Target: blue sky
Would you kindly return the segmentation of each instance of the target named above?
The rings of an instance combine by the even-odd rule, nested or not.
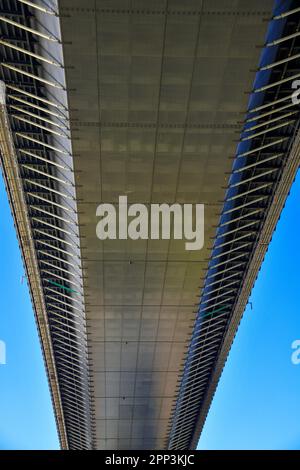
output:
[[[253,309],[247,308],[216,393],[199,445],[199,449],[300,449],[300,412],[299,401],[300,379],[300,367],[291,363],[291,343],[296,339],[300,339],[299,276],[300,253],[298,248],[300,227],[300,175],[298,175],[272,241],[251,297]],[[55,449],[59,447],[46,377],[26,281],[20,283],[24,272],[2,178],[0,182],[0,260],[1,272],[0,295],[0,340],[6,341],[7,353],[7,365],[0,365],[0,449]]]
[[[300,365],[292,364],[291,357],[292,353],[291,344],[295,339],[300,339],[300,320],[299,273],[300,257],[299,244],[300,222],[300,173],[299,173],[278,224],[250,299],[253,308],[247,307],[224,370],[207,419],[199,445],[199,449],[300,449],[300,408],[299,404],[300,378]]]
[[[0,184],[0,268],[1,277],[0,290],[0,339],[6,343],[6,365],[0,365],[0,449],[52,449],[59,448],[48,385],[47,381],[33,313],[26,280],[21,281],[24,271],[6,193],[1,175]]]

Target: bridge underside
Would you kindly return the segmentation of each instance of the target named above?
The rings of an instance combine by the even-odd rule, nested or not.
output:
[[[96,431],[95,442],[97,449],[161,449],[167,446],[170,424],[191,332],[198,311],[199,296],[211,249],[228,179],[240,126],[238,122],[246,108],[253,77],[250,70],[256,68],[260,51],[255,45],[263,43],[266,25],[262,20],[270,16],[272,2],[266,2],[264,12],[256,14],[261,2],[251,5],[254,14],[245,16],[237,6],[218,16],[225,2],[215,2],[215,13],[208,2],[163,2],[148,2],[130,7],[130,2],[96,2],[98,9],[94,9],[95,2],[85,2],[84,11],[78,10],[72,1],[60,1],[60,11],[69,16],[61,19],[63,39],[71,44],[64,47],[73,146],[82,252],[89,352],[91,357]],[[128,240],[99,242],[95,234],[97,204],[101,202],[118,202],[119,195],[128,195],[128,203],[205,203],[205,247],[200,251],[186,251],[182,240]]]
[[[246,122],[249,96],[252,89],[274,4],[273,0],[233,1],[156,0],[122,1],[60,0],[58,4],[59,18],[44,20],[45,12],[37,12],[22,4],[21,21],[38,28],[41,22],[62,39],[62,50],[52,51],[64,65],[63,90],[48,92],[48,85],[33,92],[47,99],[59,98],[62,103],[69,148],[63,161],[65,168],[42,167],[34,158],[29,163],[44,173],[36,173],[22,161],[20,151],[37,152],[42,146],[25,138],[34,135],[36,121],[18,123],[9,108],[15,97],[8,98],[8,112],[18,164],[23,169],[10,177],[19,181],[25,196],[19,207],[29,207],[28,220],[33,236],[32,252],[24,253],[40,330],[45,321],[48,329],[42,339],[50,381],[62,444],[66,448],[129,449],[186,449],[195,446],[239,321],[298,164],[297,142],[292,146],[298,119],[298,112],[275,111],[286,103],[290,83],[273,86],[269,92],[261,91],[252,108],[267,105],[264,111],[254,111],[253,117],[274,110],[262,120]],[[128,203],[203,203],[205,207],[205,244],[201,251],[186,251],[183,240],[99,240],[96,236],[96,208],[101,202],[117,204],[120,195],[128,196]],[[263,76],[256,87],[282,80],[294,73],[292,65],[279,64]],[[56,128],[47,124],[39,138],[56,147],[48,157],[58,162],[59,149],[67,149],[62,136],[50,136],[47,130]],[[279,34],[292,34],[298,27],[298,16],[282,23]],[[68,205],[62,204],[69,166],[73,170]],[[73,231],[66,233],[65,215],[68,208],[76,214]],[[33,63],[26,68],[45,78],[53,73]],[[9,159],[2,147],[2,159],[9,192]],[[7,85],[17,82],[4,65],[1,75]],[[268,62],[282,59],[282,49],[276,48]],[[38,269],[35,273],[27,266],[36,255]],[[294,54],[298,39],[288,42],[289,52]],[[26,46],[37,51],[29,33]],[[40,282],[38,293],[34,291],[33,278]],[[16,63],[19,57],[5,57],[8,63]],[[38,16],[38,22],[28,18],[28,11]],[[40,219],[50,209],[54,218]],[[20,233],[21,215],[14,213]],[[59,224],[55,232],[44,223]],[[31,200],[41,196],[39,209]],[[64,308],[75,317],[64,318]],[[38,308],[36,295],[44,299]],[[52,190],[51,201],[47,193],[47,185]],[[50,251],[53,235],[58,238]],[[38,102],[31,98],[26,104],[33,105]],[[76,323],[76,310],[82,315]],[[260,123],[257,129],[246,129]],[[73,266],[74,256],[79,265]]]

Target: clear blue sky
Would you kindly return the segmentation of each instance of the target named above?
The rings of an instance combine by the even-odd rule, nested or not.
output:
[[[253,310],[247,308],[216,393],[200,442],[199,449],[237,449],[241,448],[300,449],[300,410],[299,401],[300,379],[300,367],[291,363],[291,343],[300,337],[299,278],[298,267],[300,263],[299,243],[300,221],[300,179],[299,175],[283,212],[250,300],[253,304]],[[0,449],[58,449],[58,443],[48,387],[26,282],[21,285],[21,277],[24,272],[2,179],[0,183],[0,263],[1,269],[0,298],[0,338],[7,343],[7,365],[0,365]]]
[[[300,366],[291,363],[291,343],[296,339],[300,339],[300,302],[299,298],[300,282],[299,270],[300,260],[299,240],[300,226],[300,173],[299,173],[278,224],[250,299],[253,305],[253,311],[249,305],[245,312],[224,370],[207,419],[199,445],[199,449],[300,449]]]
[[[21,280],[24,270],[3,181],[1,174],[0,183],[0,273],[1,277],[0,290],[0,339],[6,342],[6,365],[0,365],[0,449],[25,449],[54,449],[59,447],[49,390],[43,363],[42,356],[26,280],[21,285]]]

